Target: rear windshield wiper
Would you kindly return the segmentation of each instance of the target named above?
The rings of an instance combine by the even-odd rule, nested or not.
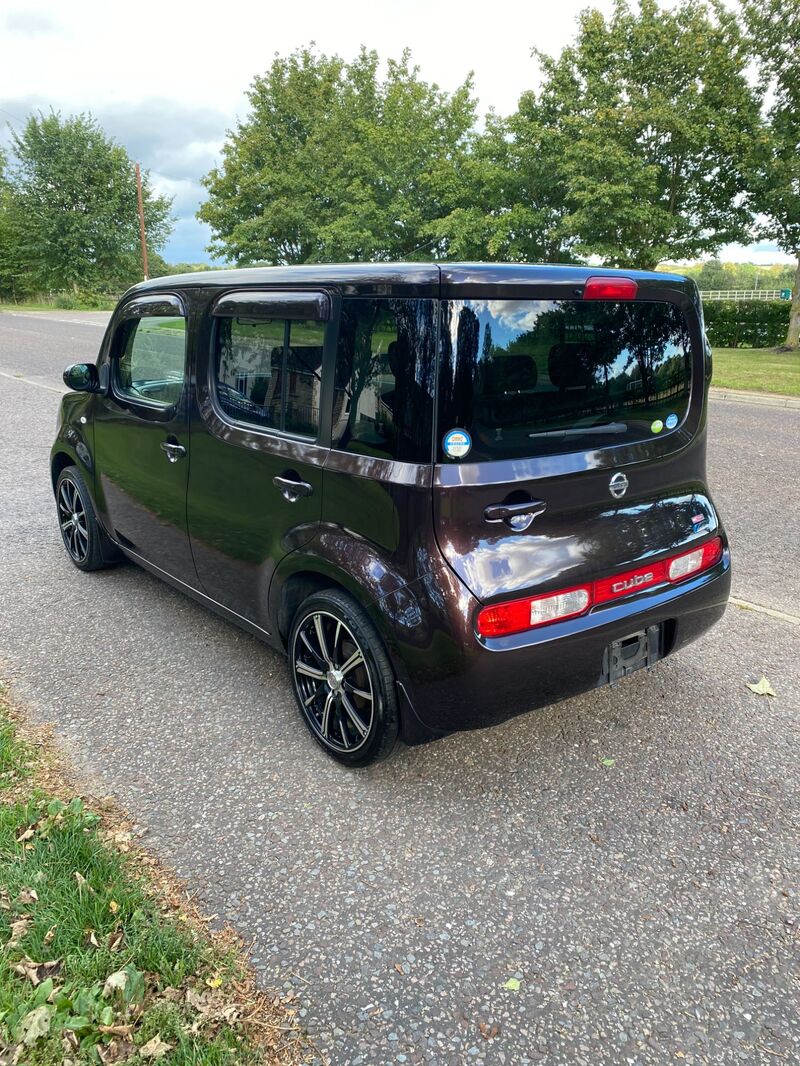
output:
[[[600,424],[589,426],[538,432],[528,434],[529,438],[550,437],[555,437],[582,436],[594,434],[619,434],[627,432],[628,426],[624,423],[612,423]]]

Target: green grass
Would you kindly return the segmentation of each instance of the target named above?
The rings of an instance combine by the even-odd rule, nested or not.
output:
[[[800,396],[800,352],[780,353],[772,349],[751,349],[747,348],[731,349],[714,349],[713,356],[714,362],[712,384],[717,387],[734,389],[771,392],[792,396]]]
[[[4,311],[40,311],[73,310],[112,311],[116,306],[117,300],[103,297],[83,298],[69,294],[60,294],[49,300],[15,302],[0,302],[0,314]]]
[[[254,1044],[230,1010],[237,1003],[230,990],[244,975],[238,951],[208,938],[192,920],[174,910],[141,876],[141,856],[134,862],[110,842],[99,817],[75,797],[66,802],[51,798],[35,784],[42,773],[33,750],[17,738],[4,693],[0,688],[0,1063],[19,1062],[34,1066],[125,1061],[132,1063],[153,1061],[144,1047],[156,1038],[169,1047],[155,1058],[165,1066],[220,1066],[279,1061]]]
[[[36,302],[16,303],[8,303],[0,302],[0,314],[4,311],[51,311],[56,308],[53,303]]]

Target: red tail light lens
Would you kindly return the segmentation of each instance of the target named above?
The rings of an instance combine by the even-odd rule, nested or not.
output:
[[[588,279],[585,285],[583,295],[584,300],[623,301],[636,299],[638,289],[638,284],[634,279],[596,276]]]
[[[591,603],[591,585],[586,585],[539,597],[523,599],[484,608],[479,613],[477,623],[479,633],[484,636],[494,636],[507,635],[578,616],[588,610]]]
[[[719,536],[696,548],[659,562],[597,580],[593,583],[555,592],[542,596],[516,600],[483,608],[477,615],[477,630],[480,635],[486,637],[506,636],[582,615],[592,607],[650,588],[669,583],[676,583],[709,569],[719,562],[723,553],[723,542]]]

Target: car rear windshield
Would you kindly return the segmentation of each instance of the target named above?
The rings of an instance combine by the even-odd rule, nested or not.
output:
[[[686,318],[674,304],[648,302],[470,300],[443,303],[439,381],[438,437],[441,462],[468,462],[522,457],[594,449],[638,441],[675,430],[687,414],[691,380],[691,344]]]

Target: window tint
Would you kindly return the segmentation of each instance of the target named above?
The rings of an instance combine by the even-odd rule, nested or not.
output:
[[[167,407],[177,403],[184,388],[186,327],[184,317],[162,317],[152,316],[133,320],[124,327],[122,347],[116,365],[115,385],[117,392],[134,400],[145,401]]]
[[[216,383],[219,405],[231,418],[263,427],[311,436],[316,436],[319,422],[319,402],[325,323],[314,322],[237,318],[219,318],[217,332]]]
[[[691,343],[686,319],[678,308],[668,303],[478,300],[443,304],[442,347],[439,387],[439,427],[441,439],[451,429],[467,429],[473,441],[465,461],[512,458],[600,448],[644,439],[676,429],[687,413],[691,378]]]
[[[435,314],[436,302],[431,300],[373,299],[351,298],[343,300],[337,355],[333,420],[333,445],[339,449],[368,455],[413,462],[430,462],[432,453],[432,418],[436,329]]]

